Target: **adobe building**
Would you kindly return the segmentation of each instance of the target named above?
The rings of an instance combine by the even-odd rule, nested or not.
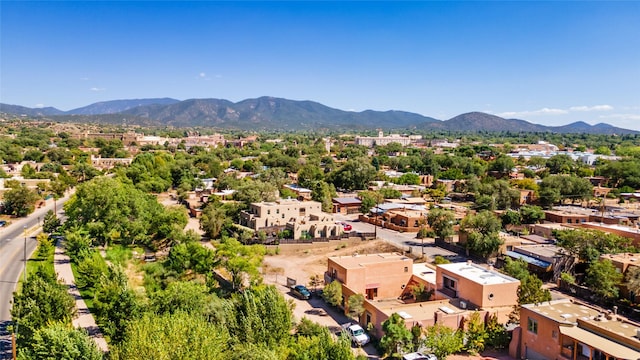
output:
[[[492,268],[487,269],[469,261],[469,262],[442,264],[437,266],[436,275],[437,286],[436,299],[451,298],[458,299],[466,304],[464,307],[481,309],[503,307],[510,307],[517,304],[517,290],[520,284],[519,280],[500,273]]]
[[[414,264],[412,259],[397,253],[375,254],[332,257],[328,259],[328,266],[324,282],[338,281],[342,284],[343,306],[347,310],[348,298],[355,294],[365,294],[364,312],[359,320],[363,326],[373,325],[373,335],[382,337],[382,323],[395,313],[401,316],[408,328],[418,324],[425,327],[439,323],[455,329],[460,328],[471,312],[478,311],[485,317],[488,313],[497,315],[503,323],[517,302],[517,289],[519,281],[499,273],[492,269],[486,269],[478,265],[466,263],[439,265],[435,267],[425,263]],[[418,302],[413,297],[413,286],[423,286],[426,291],[432,292],[430,301]]]
[[[336,213],[344,215],[360,213],[361,209],[362,202],[359,198],[355,197],[338,197],[332,199],[333,207],[333,213]]]
[[[510,348],[510,356],[520,359],[540,360],[553,359],[573,360],[592,359],[604,360],[633,359],[640,359],[640,341],[638,337],[640,329],[640,324],[635,323],[617,314],[615,309],[606,311],[567,299],[563,299],[539,304],[527,304],[522,306],[520,312],[520,327],[514,331]]]
[[[589,214],[583,212],[563,210],[544,210],[545,216],[545,221],[561,224],[578,224],[583,223],[589,221]]]
[[[341,226],[335,223],[333,215],[322,211],[322,203],[314,201],[300,201],[296,199],[280,199],[273,202],[266,202],[252,203],[248,210],[240,212],[240,225],[248,227],[256,231],[263,230],[282,230],[287,229],[291,231],[294,239],[307,238],[321,238],[334,236],[338,236],[341,232]]]

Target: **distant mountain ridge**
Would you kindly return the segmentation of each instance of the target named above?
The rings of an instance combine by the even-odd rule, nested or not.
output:
[[[350,129],[358,130],[371,129],[405,129],[449,131],[530,132],[584,133],[595,134],[639,134],[640,132],[616,127],[606,124],[589,125],[583,121],[561,126],[546,126],[519,119],[505,119],[498,116],[479,112],[469,112],[444,121],[414,113],[394,110],[386,111],[367,110],[360,112],[345,111],[329,107],[313,101],[299,101],[265,96],[259,98],[243,100],[235,103],[222,99],[190,99],[182,101],[170,98],[118,100],[101,102],[64,112],[53,107],[43,108],[29,108],[16,105],[0,104],[0,112],[37,117],[44,117],[59,121],[110,123],[123,122],[147,126],[204,127],[212,127],[254,130],[341,130]]]

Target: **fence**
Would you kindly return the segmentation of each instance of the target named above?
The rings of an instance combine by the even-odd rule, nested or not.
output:
[[[305,239],[274,239],[274,241],[269,243],[273,245],[284,244],[307,244],[323,242],[328,242],[332,241],[341,240],[353,238],[359,238],[362,240],[367,240],[376,238],[374,233],[364,233],[353,231],[352,232],[346,233],[336,236]]]

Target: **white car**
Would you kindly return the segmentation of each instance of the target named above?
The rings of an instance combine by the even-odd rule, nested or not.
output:
[[[436,356],[432,354],[425,354],[418,352],[412,352],[414,353],[410,353],[403,355],[402,359],[405,360],[437,360]]]
[[[370,342],[370,338],[365,331],[360,325],[352,323],[348,323],[341,325],[342,329],[346,332],[351,341],[358,346],[363,346]]]

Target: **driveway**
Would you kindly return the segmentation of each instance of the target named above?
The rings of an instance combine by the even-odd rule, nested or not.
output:
[[[354,321],[345,315],[340,310],[330,306],[320,297],[314,296],[308,300],[301,300],[291,294],[285,283],[287,279],[283,276],[277,277],[269,276],[264,279],[265,283],[274,284],[287,300],[291,299],[295,305],[293,312],[296,322],[305,317],[312,321],[324,326],[328,327],[331,333],[335,334],[341,331],[340,325],[349,322]],[[368,344],[361,348],[352,347],[355,355],[366,355],[368,359],[380,359],[374,344]]]

